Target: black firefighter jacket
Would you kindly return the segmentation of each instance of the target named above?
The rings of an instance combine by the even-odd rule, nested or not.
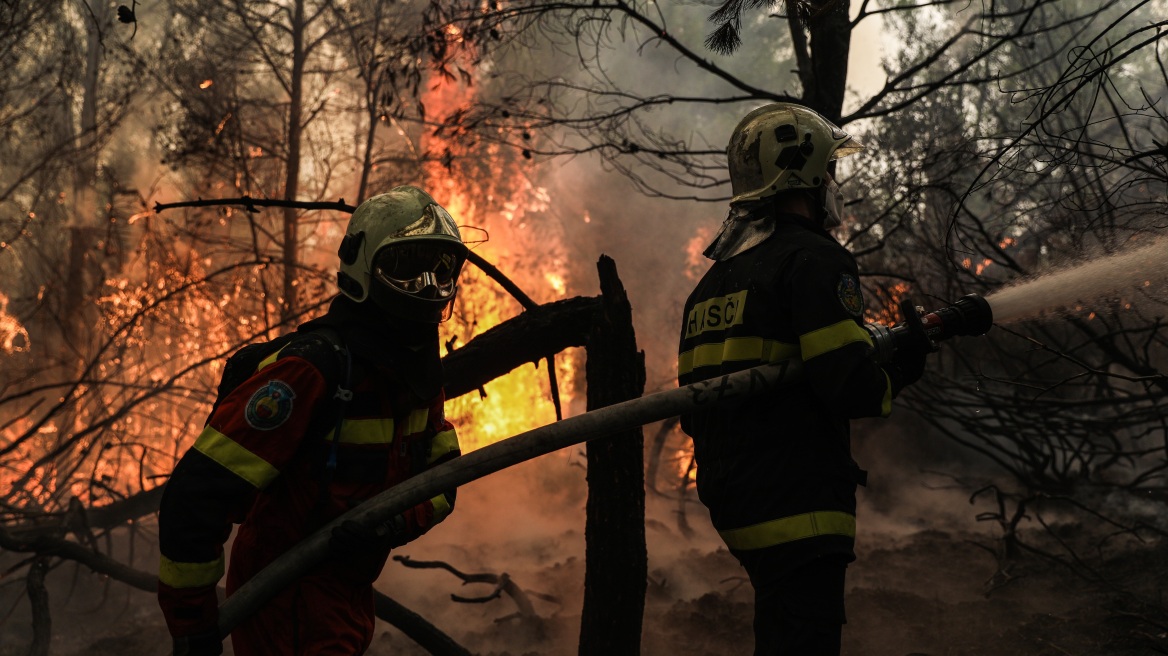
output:
[[[682,429],[693,438],[697,468],[697,490],[723,540],[736,553],[780,546],[791,566],[828,553],[854,558],[855,490],[865,477],[850,455],[850,418],[888,416],[893,392],[887,374],[868,357],[873,342],[861,325],[864,307],[855,258],[829,235],[800,216],[778,216],[776,232],[765,242],[726,261],[716,262],[686,301],[678,358],[678,383],[685,384],[789,358],[803,361],[804,375],[798,382],[764,397],[702,410],[682,417]]]

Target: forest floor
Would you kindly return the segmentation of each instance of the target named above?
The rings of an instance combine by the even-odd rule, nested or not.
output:
[[[1014,579],[987,595],[986,583],[997,569],[994,554],[979,545],[994,546],[992,525],[975,522],[966,496],[916,485],[892,495],[878,487],[861,500],[857,561],[849,567],[843,654],[857,656],[1145,656],[1168,653],[1168,627],[1155,625],[1131,596],[1086,581],[1056,563],[1033,556],[1023,557],[1012,571]],[[449,595],[475,596],[491,593],[493,585],[463,585],[446,571],[409,569],[391,560],[377,587],[427,618],[473,652],[485,656],[566,656],[576,653],[584,572],[582,470],[563,457],[523,466],[460,489],[456,515],[432,534],[400,550],[418,560],[443,560],[465,572],[507,572],[522,589],[556,598],[531,597],[540,620],[518,620],[514,601],[504,597],[480,604],[453,603]],[[650,495],[647,531],[650,575],[642,644],[643,656],[738,656],[751,654],[752,595],[741,568],[720,545],[700,506],[687,504],[687,531],[677,522],[677,501]],[[67,563],[49,574],[55,656],[162,656],[169,653],[169,640],[152,596],[106,582]],[[1102,561],[1107,580],[1152,599],[1168,586],[1168,545],[1130,541]],[[9,613],[0,630],[0,656],[24,656],[31,638],[27,602],[17,574],[0,580],[0,613]],[[421,656],[427,653],[390,625],[379,622],[370,655]],[[140,543],[134,562],[139,568],[150,569],[158,556]],[[12,554],[0,554],[0,572],[15,563]]]

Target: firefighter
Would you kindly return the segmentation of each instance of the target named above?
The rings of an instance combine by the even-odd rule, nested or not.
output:
[[[892,398],[922,375],[926,350],[901,350],[891,364],[880,367],[870,359],[871,339],[861,323],[865,306],[854,258],[828,231],[840,224],[841,197],[830,170],[834,161],[863,149],[859,142],[810,109],[792,103],[776,103],[749,112],[734,130],[727,151],[733,195],[728,218],[704,254],[715,262],[686,301],[678,357],[678,383],[685,384],[788,358],[802,360],[804,375],[800,385],[778,391],[763,400],[701,410],[682,417],[682,429],[692,437],[697,467],[697,490],[723,540],[746,570],[755,592],[755,656],[783,654],[803,656],[838,655],[844,618],[843,594],[846,565],[854,560],[855,490],[867,477],[850,455],[849,419],[889,416]]]
[[[300,326],[294,336],[248,371],[237,387],[221,395],[200,435],[175,468],[162,498],[159,522],[161,556],[158,597],[178,655],[221,654],[215,586],[224,572],[224,544],[234,523],[241,524],[232,547],[226,586],[228,595],[309,534],[375,494],[460,454],[455,431],[444,415],[437,327],[450,313],[467,250],[452,217],[423,190],[405,185],[363,202],[353,213],[340,249],[339,293],[324,316]],[[363,654],[372,639],[374,624],[373,586],[391,549],[417,538],[446,517],[455,505],[454,489],[420,504],[372,530],[349,521],[332,532],[329,559],[277,595],[266,607],[233,630],[232,643],[237,654]]]

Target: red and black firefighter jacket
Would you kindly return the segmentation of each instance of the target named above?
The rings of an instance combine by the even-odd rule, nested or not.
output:
[[[789,358],[803,362],[802,379],[765,397],[706,409],[682,416],[682,429],[694,439],[698,496],[709,509],[714,526],[732,551],[743,552],[777,547],[787,567],[795,567],[814,558],[831,554],[854,560],[855,490],[865,477],[850,455],[849,418],[889,415],[893,388],[886,373],[868,357],[873,342],[861,323],[864,306],[854,257],[827,233],[799,215],[779,215],[775,233],[759,246],[713,265],[686,301],[678,358],[678,380],[682,385]]]
[[[454,427],[444,418],[436,326],[408,335],[369,316],[370,309],[338,296],[324,317],[299,327],[306,334],[260,362],[254,374],[220,401],[192,448],[182,457],[169,481],[162,500],[159,521],[161,557],[158,598],[170,631],[176,637],[213,632],[218,618],[215,586],[224,573],[224,546],[234,522],[240,524],[232,549],[226,586],[229,595],[285,551],[328,522],[362,502],[420,472],[460,454]],[[357,654],[367,649],[374,631],[373,584],[389,554],[363,563],[327,561],[288,588],[231,634],[236,654]],[[336,331],[351,353],[350,400],[345,406],[345,416],[336,447],[336,466],[327,483],[323,474],[337,420],[334,391],[325,381],[342,381],[343,361],[328,340],[311,330],[324,326]],[[456,495],[453,490],[413,507],[396,520],[399,545],[420,536],[451,513]]]

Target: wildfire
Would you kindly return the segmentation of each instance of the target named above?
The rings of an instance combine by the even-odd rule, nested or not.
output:
[[[901,320],[899,304],[909,293],[912,288],[906,283],[901,282],[888,287],[877,287],[874,293],[877,303],[877,309],[866,309],[864,318],[866,323],[878,323],[888,326],[893,325]]]
[[[686,248],[686,262],[685,275],[692,281],[696,282],[704,275],[711,263],[704,255],[704,250],[713,238],[713,227],[703,226],[698,229],[687,243]]]
[[[9,302],[9,298],[0,292],[0,349],[8,354],[27,351],[30,345],[29,335],[27,330],[16,317],[8,313],[7,309]]]
[[[458,167],[462,161],[482,161],[481,157],[464,157],[471,149],[455,131],[423,135],[422,149],[436,158],[424,168],[424,186],[453,215],[469,243],[480,233],[487,236],[484,242],[469,244],[480,255],[494,264],[538,303],[560,299],[571,291],[562,242],[536,214],[546,211],[552,203],[547,192],[524,174],[528,164],[493,145],[486,147],[492,169],[464,174]],[[523,366],[485,385],[483,395],[471,394],[447,402],[447,414],[458,427],[462,450],[468,452],[532,428],[555,421],[546,359],[533,366]],[[523,311],[518,302],[476,268],[468,265],[463,272],[453,318],[440,327],[442,342],[460,345]],[[438,80],[422,98],[428,115],[442,117],[468,105],[473,99],[473,89],[457,81]],[[578,355],[568,352],[553,358],[562,405],[567,409],[573,397]],[[447,31],[450,38],[458,38],[460,33]]]

